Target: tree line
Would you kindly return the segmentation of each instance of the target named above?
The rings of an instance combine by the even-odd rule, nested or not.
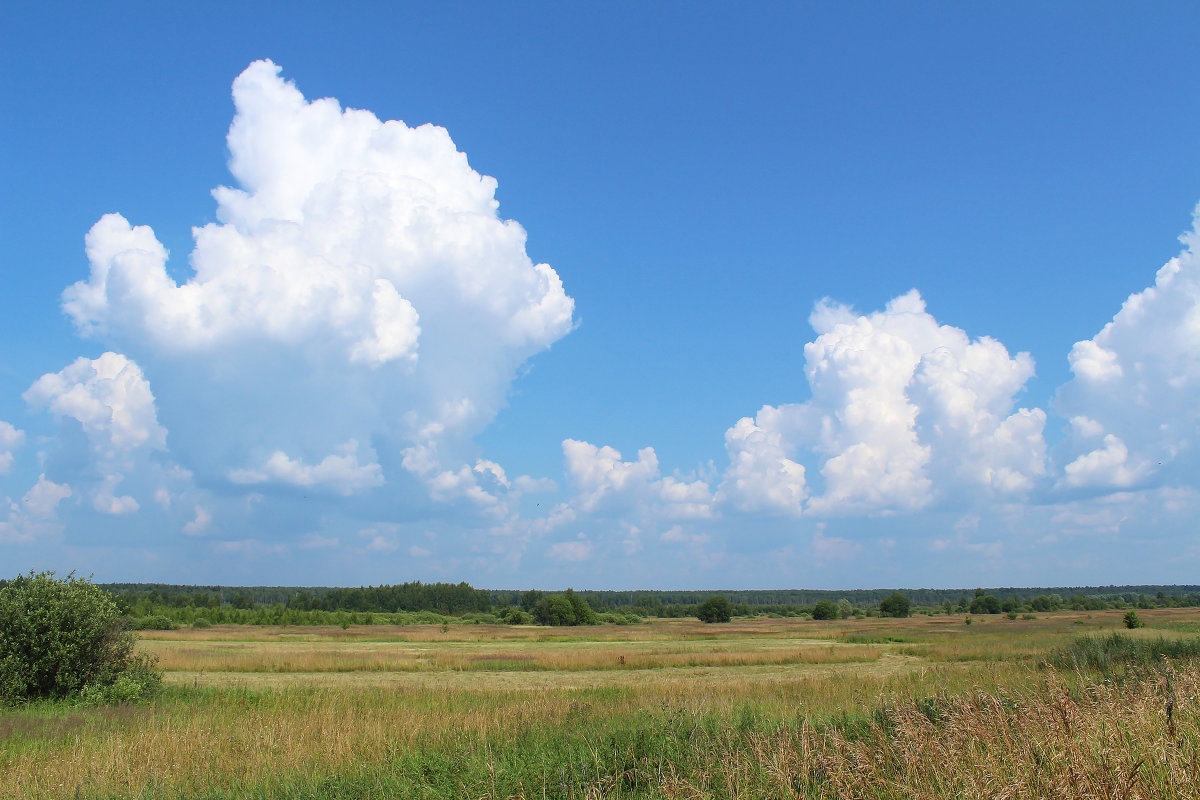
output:
[[[1200,586],[1128,586],[1033,588],[866,590],[621,591],[583,590],[555,593],[538,590],[492,590],[476,588],[467,583],[413,583],[354,587],[218,586],[124,583],[99,584],[114,595],[123,614],[141,626],[209,624],[438,624],[448,620],[511,623],[568,618],[561,598],[566,595],[577,619],[592,619],[577,610],[582,603],[601,621],[628,623],[645,618],[695,618],[703,603],[720,593],[732,616],[772,615],[829,619],[892,613],[880,605],[895,595],[902,595],[915,613],[971,614],[1034,613],[1068,609],[1087,610],[1200,606]]]

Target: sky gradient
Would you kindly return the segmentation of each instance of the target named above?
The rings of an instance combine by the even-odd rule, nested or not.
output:
[[[449,580],[496,588],[739,588],[1194,583],[1200,560],[1200,242],[1193,216],[1200,195],[1200,55],[1192,47],[1200,16],[1191,4],[791,4],[361,5],[334,15],[318,3],[248,9],[221,2],[185,10],[131,2],[115,9],[17,4],[3,12],[0,196],[0,573],[71,569],[107,581],[319,585]]]

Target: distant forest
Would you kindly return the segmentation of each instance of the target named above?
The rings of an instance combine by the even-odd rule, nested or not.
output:
[[[147,583],[108,583],[99,585],[113,594],[125,615],[145,628],[186,624],[397,624],[463,622],[493,623],[507,619],[512,610],[531,611],[547,593],[540,590],[492,590],[475,588],[467,584],[407,582],[402,584],[358,587],[206,586]],[[1200,585],[1130,585],[1122,586],[1000,587],[971,589],[741,590],[634,591],[580,590],[574,592],[606,621],[626,624],[650,617],[695,617],[698,605],[717,593],[728,599],[735,615],[808,616],[822,600],[835,605],[842,616],[875,616],[883,599],[898,591],[909,599],[914,614],[987,613],[1031,613],[1067,609],[1084,610],[1200,606]]]

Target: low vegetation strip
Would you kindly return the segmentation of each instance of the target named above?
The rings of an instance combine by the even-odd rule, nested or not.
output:
[[[1200,637],[1184,638],[1169,638],[1159,635],[1152,638],[1136,637],[1119,633],[1112,633],[1104,636],[1085,636],[1076,638],[1067,646],[1053,649],[1048,658],[1049,663],[1060,669],[1075,669],[1108,673],[1114,669],[1131,667],[1146,668],[1160,667],[1164,662],[1200,658]]]

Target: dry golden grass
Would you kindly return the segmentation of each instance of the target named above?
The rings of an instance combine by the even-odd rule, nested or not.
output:
[[[690,766],[659,763],[644,796],[1103,798],[1199,797],[1197,670],[1180,665],[1170,690],[1161,680],[1120,686],[1098,683],[1072,699],[1064,682],[1038,667],[1044,652],[1080,633],[1119,629],[1120,612],[1042,615],[1036,620],[949,617],[821,622],[786,619],[742,621],[725,627],[670,621],[638,626],[559,630],[481,626],[438,628],[231,628],[146,633],[140,646],[161,657],[172,691],[148,708],[0,712],[0,797],[18,799],[84,797],[243,797],[245,788],[287,778],[295,786],[366,769],[385,770],[417,745],[466,756],[508,746],[518,735],[587,737],[621,725],[657,729],[681,715],[699,726],[682,746]],[[1138,612],[1152,628],[1132,635],[1156,635],[1200,623],[1200,611],[1192,609]],[[617,771],[588,778],[591,797],[626,797]],[[870,720],[887,707],[888,725],[860,728],[829,724],[836,719]],[[739,723],[748,710],[770,724],[744,729]],[[1165,726],[1166,697],[1174,697],[1172,730]],[[936,722],[927,717],[929,697],[938,697]]]
[[[921,703],[908,696],[891,699],[884,712],[886,722],[848,736],[845,730],[807,721],[797,729],[780,728],[770,733],[721,737],[705,754],[709,764],[687,776],[667,774],[658,788],[666,798],[706,797],[741,784],[759,787],[755,795],[782,798],[981,798],[1077,798],[1123,800],[1165,800],[1200,797],[1200,706],[1200,671],[1189,665],[1166,677],[1118,686],[1111,682],[1094,682],[1074,693],[1051,671],[1035,690],[976,692]]]
[[[841,663],[876,660],[885,650],[884,646],[830,641],[768,638],[749,638],[734,642],[727,640],[676,641],[662,640],[606,642],[452,642],[417,644],[402,642],[259,641],[255,642],[172,640],[161,638],[141,642],[138,649],[156,657],[166,672],[350,672],[373,671],[568,671],[618,669],[649,669],[677,666],[745,666],[761,664]]]
[[[327,688],[297,687],[247,692],[229,689],[125,712],[119,720],[106,711],[81,711],[48,726],[44,732],[23,731],[25,746],[0,756],[0,797],[61,799],[80,785],[88,795],[137,797],[154,791],[184,798],[216,785],[233,787],[265,782],[281,774],[318,776],[385,761],[414,742],[455,748],[513,736],[529,728],[555,728],[566,721],[597,730],[607,721],[638,714],[659,715],[666,709],[699,717],[728,717],[749,704],[781,719],[801,714],[866,713],[891,693],[993,685],[994,676],[953,667],[944,673],[915,670],[909,660],[896,659],[894,663],[859,673],[860,665],[827,665],[779,674],[761,669],[660,670],[653,680],[571,688],[553,682],[536,688],[526,681],[546,676],[542,673],[526,674],[524,683],[508,686],[468,679],[480,677],[466,673],[446,673],[460,679],[442,682],[432,673],[416,675],[425,683],[382,689],[344,681]],[[595,675],[636,676],[611,671]]]

